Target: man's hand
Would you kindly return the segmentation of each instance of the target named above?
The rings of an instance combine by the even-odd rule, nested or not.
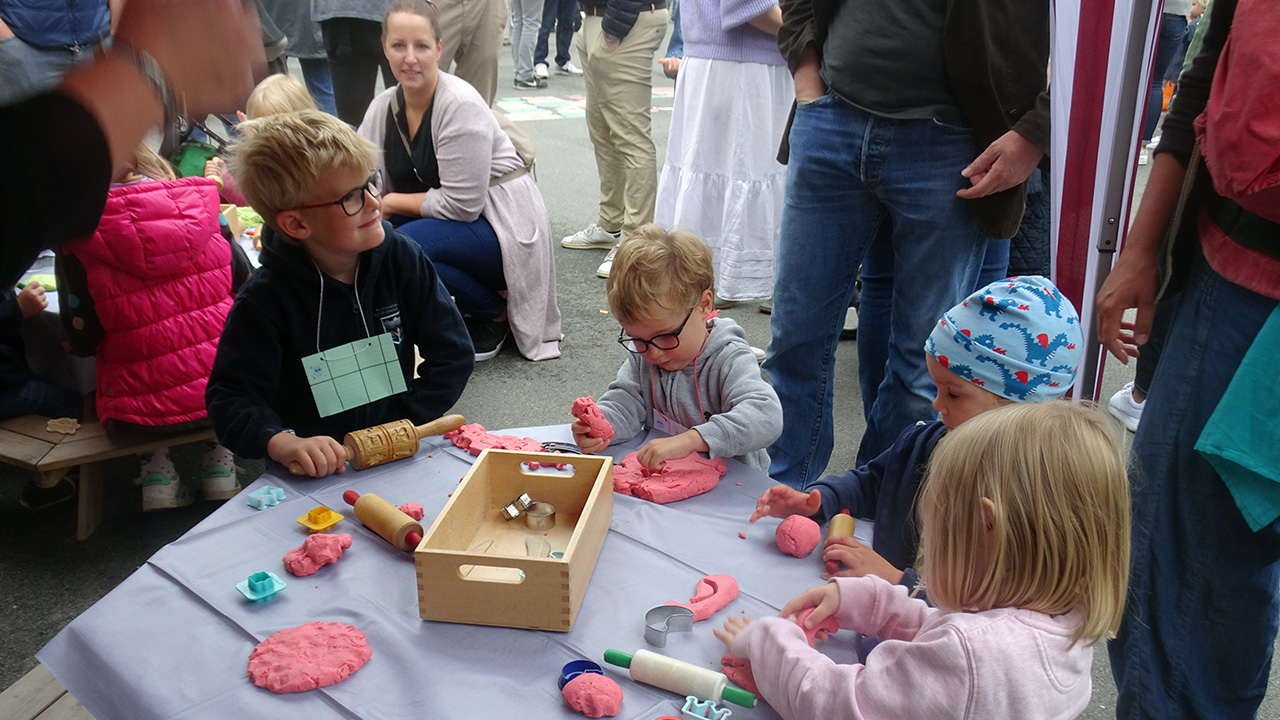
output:
[[[803,103],[815,100],[826,94],[827,88],[819,73],[821,63],[817,52],[811,48],[807,48],[804,52],[800,61],[793,75],[797,103]]]
[[[821,506],[821,493],[816,489],[808,493],[803,492],[784,485],[775,485],[767,490],[758,498],[755,512],[749,517],[749,522],[756,522],[759,518],[767,516],[784,518],[794,514],[799,514],[807,517],[817,513]]]
[[[1017,132],[1010,130],[996,140],[968,166],[962,170],[962,175],[971,181],[972,186],[958,191],[957,196],[966,199],[976,199],[1014,187],[1026,181],[1044,156],[1039,148]]]

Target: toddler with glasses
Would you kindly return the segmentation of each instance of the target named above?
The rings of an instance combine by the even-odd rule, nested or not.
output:
[[[381,171],[376,169],[378,149],[336,118],[312,109],[248,121],[231,157],[231,166],[243,193],[264,220],[262,267],[245,283],[227,319],[206,394],[209,412],[222,443],[248,458],[268,457],[286,466],[295,460],[309,476],[318,477],[345,470],[345,452],[338,439],[348,432],[404,418],[421,425],[446,413],[460,396],[474,366],[474,350],[460,315],[433,266],[416,243],[383,222],[380,198],[383,190]]]
[[[615,431],[612,441],[626,442],[647,427],[669,435],[649,441],[636,456],[647,469],[658,470],[666,460],[679,459],[697,451],[714,457],[732,457],[761,472],[768,471],[769,459],[765,449],[782,433],[782,409],[774,390],[765,381],[743,331],[732,319],[714,317],[713,296],[714,273],[711,250],[690,232],[670,231],[651,224],[640,227],[620,245],[607,285],[608,303],[622,327],[618,342],[630,352],[612,383],[596,403]],[[605,451],[611,441],[590,437],[587,424],[575,419],[572,428],[576,442],[585,453]]]

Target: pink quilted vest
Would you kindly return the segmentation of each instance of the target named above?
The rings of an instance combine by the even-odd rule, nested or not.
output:
[[[77,257],[86,269],[89,291],[105,334],[96,355],[98,417],[151,426],[169,425],[206,418],[204,394],[222,328],[231,306],[230,246],[220,232],[218,194],[213,180],[194,177],[168,181],[153,181],[111,189],[97,232],[91,238],[66,245],[64,251]]]

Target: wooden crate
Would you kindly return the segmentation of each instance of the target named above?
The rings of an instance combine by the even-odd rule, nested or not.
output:
[[[429,620],[556,631],[571,630],[611,522],[613,508],[612,459],[608,457],[488,450],[481,454],[427,532],[415,553],[421,618]],[[529,530],[523,514],[512,521],[502,518],[500,510],[523,493],[556,506],[556,525],[549,531]],[[526,538],[547,539],[553,551],[564,551],[563,559],[529,557],[526,548]],[[572,474],[528,470],[525,462],[572,464]]]

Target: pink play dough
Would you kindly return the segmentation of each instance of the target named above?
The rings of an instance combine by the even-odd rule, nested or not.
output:
[[[614,490],[622,494],[631,495],[660,504],[664,504],[681,500],[707,492],[714,488],[727,469],[722,459],[707,459],[696,453],[674,460],[667,460],[660,471],[651,471],[638,461],[636,451],[625,456],[620,464],[614,468]]]
[[[765,701],[756,684],[753,677],[749,660],[736,657],[730,653],[725,653],[721,659],[722,671],[731,682],[752,693],[761,701]]]
[[[278,631],[256,646],[249,656],[248,674],[255,684],[277,693],[301,692],[331,685],[344,680],[365,664],[372,654],[363,633],[355,627],[335,622],[311,622],[303,625]]]
[[[317,533],[307,537],[301,546],[286,553],[282,560],[286,569],[296,576],[301,577],[313,574],[322,566],[334,563],[342,556],[344,550],[352,545],[352,536],[348,534],[335,534]]]
[[[791,515],[782,521],[776,529],[775,537],[779,549],[788,554],[801,558],[805,557],[819,544],[821,537],[820,527],[816,522],[802,515]]]
[[[574,401],[571,411],[572,415],[589,427],[588,435],[593,438],[601,439],[607,442],[614,438],[614,430],[591,397],[583,397]]]
[[[561,692],[565,702],[571,709],[593,718],[616,715],[620,712],[623,695],[621,688],[613,679],[599,673],[582,673],[566,683]]]
[[[405,503],[399,506],[399,509],[416,521],[420,521],[424,516],[424,510],[421,505],[414,503]]]
[[[810,629],[804,627],[804,622],[812,613],[817,608],[809,608],[799,613],[795,618],[795,622],[800,626],[806,637],[808,643],[810,647],[814,647],[816,636],[818,632],[824,630],[830,633],[836,633],[840,628],[834,615],[829,616],[815,627]]]
[[[482,425],[473,423],[462,426],[456,430],[445,433],[443,437],[450,440],[455,446],[477,456],[485,449],[498,449],[528,452],[545,452],[542,443],[530,437],[520,437],[509,435],[497,435],[487,432]],[[537,469],[542,464],[536,463],[528,463],[531,469]],[[555,464],[551,467],[563,468],[564,464]]]
[[[720,574],[707,576],[698,581],[694,597],[687,604],[671,600],[667,601],[666,605],[676,605],[693,610],[695,622],[707,619],[716,612],[722,609],[736,598],[739,592],[739,586],[735,579],[729,575]]]

